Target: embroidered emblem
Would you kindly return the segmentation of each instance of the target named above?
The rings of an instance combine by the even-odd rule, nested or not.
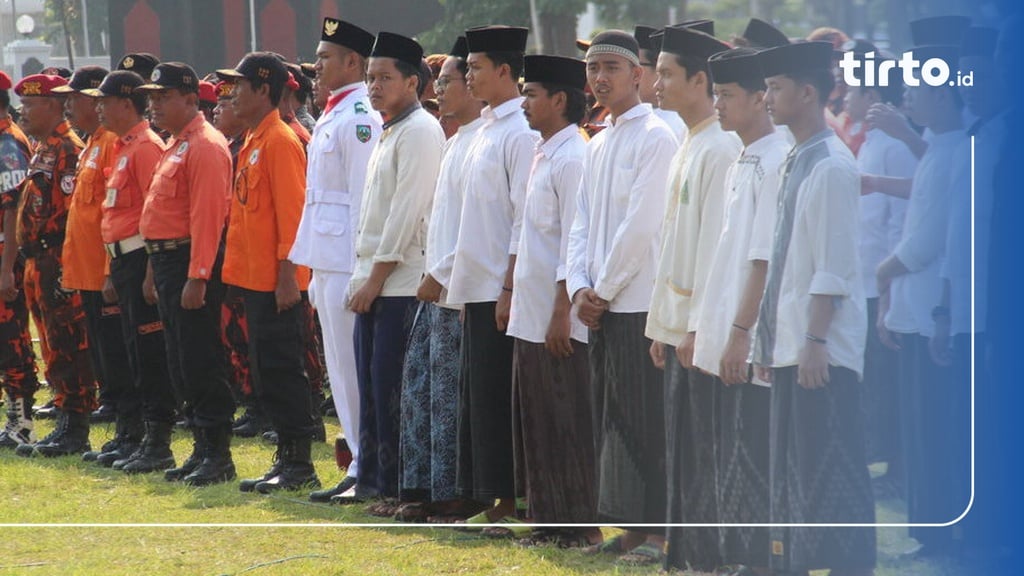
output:
[[[22,83],[21,88],[22,94],[23,96],[40,95],[42,94],[42,87],[40,82],[36,82],[26,82]]]
[[[355,113],[360,114],[367,114],[368,112],[364,103],[357,101],[354,105],[354,109]]]
[[[133,57],[129,56],[123,59],[122,64],[123,68],[130,70],[134,65],[134,61]]]
[[[62,192],[66,195],[71,195],[74,189],[74,176],[69,174],[70,175],[65,175],[61,178],[60,185]]]
[[[327,20],[324,25],[324,33],[328,36],[332,36],[336,33],[339,26],[339,22],[335,21]]]
[[[356,132],[357,138],[361,143],[365,143],[369,141],[372,135],[372,127],[369,125],[356,125]]]
[[[117,166],[117,170],[119,171],[123,170],[126,166],[128,161],[128,157],[126,156],[122,156],[119,160]]]
[[[161,71],[158,69],[156,69],[152,72],[151,77],[151,81],[154,82],[158,82],[161,76]]]
[[[258,162],[260,150],[258,149],[254,149],[250,155],[249,159],[249,163],[250,165],[254,165]]]
[[[187,141],[183,141],[178,147],[175,152],[175,155],[180,157],[182,155],[188,150],[189,144]]]

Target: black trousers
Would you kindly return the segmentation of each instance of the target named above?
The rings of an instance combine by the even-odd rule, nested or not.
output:
[[[310,387],[305,371],[302,304],[278,313],[274,292],[264,292],[241,289],[248,326],[248,351],[253,387],[280,438],[284,440],[311,438],[314,432]]]
[[[142,286],[145,277],[148,260],[145,250],[139,249],[110,260],[110,276],[118,295],[121,311],[121,330],[131,372],[134,393],[141,399],[144,420],[155,422],[172,422],[175,415],[176,403],[168,366],[164,328],[157,306],[148,304],[143,297]]]
[[[139,409],[140,400],[132,385],[132,379],[124,340],[121,329],[121,312],[120,302],[105,304],[100,291],[80,290],[85,315],[87,331],[90,343],[90,356],[99,385],[99,404],[109,404],[117,408],[120,414],[127,414]]]
[[[190,255],[188,248],[181,250],[173,250],[150,255],[154,281],[159,297],[158,306],[164,329],[168,365],[176,394],[183,405],[185,415],[191,425],[202,428],[230,425],[235,406],[227,378],[226,359],[220,335],[220,312],[225,290],[220,280],[221,257],[215,265],[213,274],[206,284],[205,306],[195,310],[186,310],[181,307],[181,294],[187,280]]]

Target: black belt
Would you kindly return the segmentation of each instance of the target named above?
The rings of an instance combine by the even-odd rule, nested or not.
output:
[[[50,249],[55,248],[62,248],[64,241],[64,234],[60,233],[42,235],[33,241],[27,242],[19,247],[19,252],[26,258],[33,258]]]
[[[147,254],[152,254],[177,250],[191,245],[191,239],[186,237],[187,238],[157,240],[145,240]]]

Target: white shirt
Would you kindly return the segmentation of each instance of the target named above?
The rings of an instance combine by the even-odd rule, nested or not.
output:
[[[785,134],[776,131],[750,144],[730,167],[725,187],[728,196],[722,229],[705,285],[706,296],[698,313],[700,329],[695,342],[693,362],[697,367],[712,374],[719,375],[720,360],[724,352],[755,260],[770,261],[775,226],[781,169],[790,147]],[[767,384],[756,379],[755,384]]]
[[[388,125],[374,148],[368,167],[365,190],[362,199],[356,245],[357,266],[350,283],[349,293],[354,293],[369,277],[375,263],[398,263],[383,284],[380,296],[415,296],[424,271],[424,246],[427,229],[427,218],[430,213],[445,137],[437,119],[418,106],[406,117]]]
[[[447,287],[450,283],[451,273],[459,230],[464,195],[463,184],[465,161],[468,149],[477,131],[485,121],[478,117],[468,124],[460,126],[455,134],[445,142],[426,242],[426,270],[443,288],[438,305],[448,308],[457,309],[462,307],[447,304]]]
[[[703,283],[706,279],[721,230],[727,194],[726,179],[729,168],[740,153],[743,145],[735,133],[723,131],[715,114],[690,129],[684,142],[674,157],[668,182],[668,199],[663,213],[661,254],[651,301],[651,314],[647,317],[646,336],[656,341],[677,346],[681,344],[686,334],[697,330],[697,315],[703,295]]]
[[[678,143],[670,128],[653,114],[651,105],[639,104],[622,114],[588,143],[581,186],[577,196],[577,210],[569,240],[567,288],[571,298],[582,288],[593,288],[598,296],[608,301],[610,312],[648,312],[660,248],[660,231],[666,195],[668,170]]]
[[[856,217],[860,192],[860,176],[851,152],[831,129],[825,129],[794,148],[784,165],[772,254],[758,322],[754,359],[757,364],[774,367],[797,366],[799,354],[806,344],[812,297],[818,295],[832,296],[835,309],[827,334],[815,336],[826,338],[830,365],[846,368],[862,374],[867,325],[866,309],[859,263]]]
[[[900,333],[916,333],[930,338],[934,333],[934,322],[930,314],[941,298],[942,283],[939,274],[945,252],[946,232],[949,220],[951,180],[957,151],[966,140],[965,132],[960,129],[932,135],[927,150],[919,162],[915,173],[901,240],[893,252],[910,272],[893,279],[890,290],[890,306],[884,323],[889,330]]]
[[[576,206],[576,198],[582,174],[586,144],[577,126],[570,124],[547,140],[538,143],[525,201],[524,215],[517,259],[514,271],[514,290],[512,294],[510,319],[507,335],[535,343],[544,343],[557,297],[557,283],[566,279],[566,257],[569,235]],[[588,330],[575,314],[570,314],[571,338],[587,344]]]
[[[485,123],[478,131],[467,154],[465,170],[463,207],[447,302],[454,304],[497,301],[502,289],[510,255],[516,255],[522,220],[522,209],[537,136],[530,128],[521,109],[522,97],[516,97],[495,107],[486,107],[480,112]]]
[[[908,201],[904,199],[874,191],[860,197],[860,253],[866,298],[878,298],[876,272],[878,265],[894,250],[900,239]],[[857,166],[861,173],[900,178],[912,178],[918,161],[916,157],[904,143],[877,129],[869,129],[857,155]]]
[[[659,108],[654,108],[653,111],[659,118],[666,122],[672,130],[678,141],[683,142],[687,133],[687,127],[678,112],[666,110]]]
[[[382,120],[380,114],[371,108],[365,84],[361,82],[345,86],[333,92],[333,96],[350,91],[331,111],[322,115],[317,122],[307,149],[307,170],[305,204],[289,258],[293,263],[324,271],[352,273],[355,268],[355,233],[359,219],[359,211],[370,154],[381,133]]]

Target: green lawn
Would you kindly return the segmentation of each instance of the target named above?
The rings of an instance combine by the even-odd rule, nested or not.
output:
[[[53,526],[2,527],[3,543],[0,554],[0,574],[33,575],[246,575],[447,574],[655,574],[655,568],[623,569],[608,559],[586,557],[575,551],[563,551],[551,547],[530,549],[442,528],[303,526],[312,523],[379,522],[355,506],[344,507],[310,504],[303,494],[265,496],[239,493],[236,482],[197,490],[165,482],[159,474],[130,477],[68,457],[55,459],[24,459],[4,451],[0,455],[0,523],[53,524],[110,523],[289,523],[288,527],[169,527]],[[966,569],[916,561],[899,560],[899,555],[915,546],[902,529],[879,529],[880,576],[961,575]],[[235,439],[234,455],[241,477],[261,474],[269,464],[273,449],[257,440]],[[317,443],[313,454],[324,484],[338,480],[330,444]],[[881,502],[878,519],[883,522],[900,521],[895,502]],[[113,425],[95,425],[91,437],[95,447],[113,436]],[[190,448],[188,436],[180,430],[175,433],[174,449],[180,461]],[[338,433],[337,421],[329,418],[328,437]],[[52,423],[42,421],[39,432],[45,434]]]

